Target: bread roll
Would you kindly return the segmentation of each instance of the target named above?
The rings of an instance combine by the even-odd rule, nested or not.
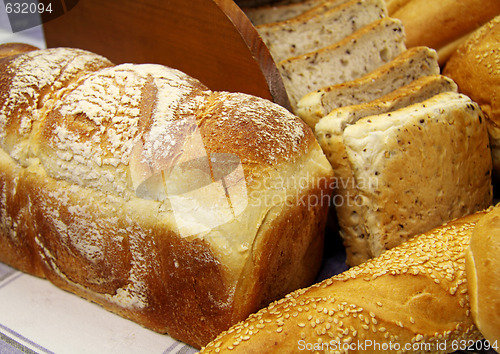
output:
[[[465,250],[475,226],[486,212],[481,212],[451,222],[419,236],[359,266],[307,288],[293,292],[224,332],[203,349],[200,353],[220,353],[232,348],[231,352],[248,353],[298,353],[306,350],[323,353],[334,352],[365,353],[370,352],[384,353],[409,352],[451,352],[459,347],[458,340],[475,341],[482,337],[475,324],[471,315],[465,268]]]
[[[476,324],[483,335],[489,342],[491,346],[500,344],[500,207],[496,207],[492,212],[482,218],[477,224],[471,236],[470,244],[466,252],[466,267],[472,314]]]
[[[498,69],[500,57],[500,15],[488,23],[483,26],[471,35],[464,44],[459,47],[454,55],[450,58],[445,67],[443,73],[451,78],[457,83],[459,90],[470,97],[479,104],[487,119],[493,158],[493,163],[496,179],[500,176],[500,73]]]
[[[487,22],[500,13],[500,2],[497,0],[442,0],[438,1],[418,0],[411,0],[396,11],[390,14],[390,16],[400,19],[405,27],[407,47],[420,46],[427,46],[439,51],[439,49],[475,30],[483,24]]]
[[[204,345],[221,331],[290,291],[312,283],[319,268],[322,256],[323,234],[331,189],[332,170],[309,128],[299,119],[283,108],[266,100],[243,94],[210,91],[198,81],[174,69],[153,64],[113,66],[105,59],[83,51],[59,48],[31,52],[1,61],[0,123],[0,261],[32,274],[45,277],[61,288],[81,296],[155,331],[168,333],[173,337],[197,347]]]

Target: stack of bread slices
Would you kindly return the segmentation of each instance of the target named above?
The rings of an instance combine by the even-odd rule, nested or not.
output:
[[[491,154],[484,117],[478,105],[468,97],[459,93],[455,82],[441,74],[437,52],[426,46],[406,48],[404,27],[401,20],[389,17],[385,0],[308,0],[283,5],[244,9],[269,49],[281,73],[293,112],[304,120],[313,130],[335,172],[337,184],[333,201],[347,253],[347,265],[357,265],[417,235],[450,220],[488,207],[492,202],[491,169]]]

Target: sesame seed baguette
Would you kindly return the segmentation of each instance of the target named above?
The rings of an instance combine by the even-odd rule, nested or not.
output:
[[[339,6],[329,9],[323,5],[324,11],[310,11],[286,21],[268,24],[256,27],[258,31],[276,62],[295,56],[305,54],[337,42],[350,35],[359,29],[379,19],[387,16],[384,0],[352,0]]]
[[[404,30],[400,21],[392,18],[384,18],[362,28],[351,35],[336,43],[312,52],[284,60],[277,64],[281,74],[293,111],[296,112],[298,101],[307,94],[320,88],[337,84],[355,79],[362,76],[391,61],[406,49],[404,42]]]
[[[483,211],[442,225],[343,273],[304,289],[293,292],[224,332],[200,352],[205,354],[230,352],[247,353],[299,353],[304,351],[324,353],[331,352],[367,353],[374,352],[394,353],[403,350],[410,352],[452,352],[454,340],[477,340],[483,338],[473,322],[470,308],[465,265],[465,252],[476,223],[487,214]]]
[[[297,115],[306,121],[309,126],[314,127],[317,122],[336,108],[346,106],[359,104],[374,100],[412,82],[414,80],[426,76],[440,74],[437,54],[434,50],[427,47],[416,47],[406,50],[388,63],[381,66],[367,74],[353,80],[334,85],[323,87],[302,97],[297,104]]]
[[[466,251],[466,269],[471,307],[472,315],[477,326],[488,342],[494,344],[498,344],[500,340],[500,318],[499,314],[500,304],[500,212],[500,206],[497,206],[480,220],[472,233],[469,246]]]

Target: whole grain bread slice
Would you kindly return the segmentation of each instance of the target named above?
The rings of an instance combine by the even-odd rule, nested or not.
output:
[[[265,5],[254,7],[242,7],[243,11],[250,20],[254,26],[270,23],[284,21],[297,16],[316,6],[321,4],[323,0],[307,0],[302,2],[297,3],[269,5]]]
[[[352,239],[345,239],[349,264],[353,265],[378,255],[418,234],[450,220],[490,206],[492,199],[491,174],[491,155],[484,117],[478,106],[466,96],[455,92],[444,92],[422,102],[388,113],[365,117],[346,127],[342,134],[342,142],[345,148],[346,166],[350,169],[346,175],[336,177],[343,183],[351,182],[355,197],[338,206],[337,210],[344,208],[343,212],[352,219],[348,221],[354,225],[349,235]]]
[[[292,57],[314,51],[331,44],[336,43],[365,26],[388,15],[384,0],[351,0],[346,3],[332,8],[323,5],[289,20],[257,26],[258,31],[276,62]]]
[[[361,104],[378,98],[408,84],[418,78],[426,76],[439,74],[440,70],[436,51],[427,47],[415,47],[404,51],[394,59],[363,76],[353,80],[334,85],[323,87],[302,97],[297,104],[296,114],[298,115],[312,127],[322,118],[338,107]]]
[[[386,95],[371,101],[337,108],[333,110],[327,115],[319,120],[320,123],[329,120],[332,122],[322,124],[330,126],[335,123],[339,130],[343,131],[347,126],[355,123],[360,119],[368,116],[391,112],[413,104],[421,102],[443,92],[458,92],[457,84],[451,79],[441,74],[420,77],[416,79],[407,85],[400,87]]]
[[[315,134],[325,154],[333,168],[334,174],[338,180],[336,194],[343,203],[336,208],[337,217],[340,228],[340,233],[348,246],[348,258],[350,263],[355,264],[367,260],[368,250],[368,239],[359,237],[362,232],[360,228],[359,217],[361,213],[361,207],[357,201],[359,197],[353,174],[347,155],[343,139],[343,132],[348,125],[354,124],[360,119],[364,117],[386,113],[426,100],[441,92],[457,92],[457,85],[450,79],[441,75],[434,75],[421,78],[388,94],[376,100],[363,104],[338,108],[320,120],[315,129]]]
[[[389,18],[384,18],[362,28],[351,35],[336,43],[312,52],[284,60],[277,64],[281,74],[290,102],[293,111],[296,112],[298,101],[306,94],[324,87],[352,80],[367,74],[382,65],[389,62],[402,52],[406,50],[404,30],[400,20]]]
[[[318,6],[327,5],[331,7],[337,6],[350,0],[304,0],[306,1],[287,3],[280,3],[269,5],[263,5],[255,7],[242,7],[242,9],[253,24],[255,26],[276,22],[284,21],[300,15]]]

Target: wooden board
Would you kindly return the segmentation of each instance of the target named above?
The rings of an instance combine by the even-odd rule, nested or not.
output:
[[[212,89],[247,93],[269,99],[289,109],[289,102],[281,78],[268,50],[249,20],[236,4],[230,0],[80,0],[76,6],[64,15],[43,24],[47,47],[67,46],[85,49],[105,56],[117,64],[126,62],[141,63],[157,63],[176,68],[198,79]]]

